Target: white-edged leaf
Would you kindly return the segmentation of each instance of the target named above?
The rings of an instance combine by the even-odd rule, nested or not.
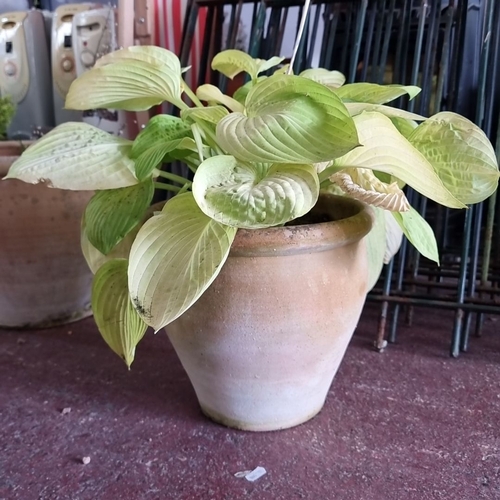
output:
[[[139,223],[150,204],[154,193],[154,184],[152,178],[133,186],[118,189],[99,191],[92,197],[85,210],[86,234],[91,244],[102,253],[106,255]]]
[[[181,101],[181,86],[182,74],[179,60],[175,54],[163,48],[152,46],[132,46],[108,54],[99,59],[93,68],[83,74],[72,83],[66,98],[66,108],[81,110],[100,108],[122,109],[132,111],[146,110],[165,101],[178,105]]]
[[[431,227],[413,207],[407,212],[390,212],[400,226],[405,235],[408,239],[422,255],[439,264],[439,254],[437,244],[434,233]]]
[[[344,154],[359,145],[356,129],[353,121],[344,105],[334,92],[319,83],[298,76],[286,75],[274,75],[255,85],[247,96],[246,103],[247,115],[233,112],[221,120],[217,126],[217,139],[221,147],[230,154],[244,161],[276,163],[315,163],[330,160]]]
[[[330,181],[340,186],[343,191],[351,197],[361,201],[367,204],[387,210],[400,212],[409,210],[410,206],[408,201],[404,193],[395,182],[388,184],[378,179],[375,175],[372,170],[361,168],[348,168],[340,171],[329,177]]]
[[[92,308],[95,321],[102,336],[110,348],[123,359],[129,368],[134,360],[136,346],[145,334],[147,327],[134,308],[130,299],[127,282],[127,273],[128,261],[124,259],[114,259],[101,266],[94,277],[92,288]]]
[[[217,103],[221,104],[225,106],[231,110],[237,112],[244,112],[244,107],[239,102],[231,97],[224,94],[216,87],[210,84],[205,84],[200,86],[199,86],[196,92],[197,97],[202,101],[206,101],[210,104]]]
[[[184,193],[169,200],[161,213],[151,218],[140,230],[130,252],[129,277],[129,288],[132,300],[143,320],[157,331],[176,319],[194,303],[214,280],[220,271],[228,255],[237,230],[221,224],[205,215],[199,208],[191,193]]]
[[[314,165],[276,164],[270,166],[266,164],[243,163],[231,156],[217,156],[205,160],[198,168],[193,181],[193,194],[201,210],[208,216],[226,225],[243,228],[262,228],[279,225],[299,217],[310,211],[317,201],[319,193],[319,181]]]
[[[451,191],[456,198],[466,204],[470,204],[480,202],[492,195],[497,188],[499,176],[498,165],[494,149],[484,132],[471,121],[459,115],[449,112],[442,112],[430,118],[418,126],[409,137],[410,143],[425,156],[447,188]]]
[[[415,86],[393,85],[382,85],[370,83],[353,83],[342,86],[335,90],[338,96],[343,100],[347,102],[353,102],[377,104],[384,104],[404,95],[408,95],[411,100],[420,93],[421,89]]]
[[[397,118],[406,120],[421,121],[427,120],[426,117],[410,112],[389,106],[379,104],[375,104],[355,102],[345,102],[345,105],[352,117],[366,111],[376,111],[390,118]]]
[[[385,218],[385,225],[386,243],[384,257],[384,264],[388,264],[390,261],[396,254],[399,250],[402,244],[403,232],[400,226],[396,220],[391,214],[391,212],[385,210],[383,211]]]
[[[259,73],[266,71],[272,67],[281,63],[285,58],[275,56],[268,60],[256,59],[253,58],[245,52],[235,49],[229,49],[218,53],[213,59],[211,65],[212,69],[218,71],[227,77],[232,79],[241,72],[245,72],[251,76],[252,80],[256,79]]]
[[[363,146],[355,149],[335,161],[334,167],[338,168],[361,167],[388,173],[400,179],[425,196],[443,205],[453,208],[464,208],[464,204],[453,196],[445,186],[427,159],[400,134],[389,118],[377,112],[365,112],[354,117],[360,140]],[[324,175],[328,168],[321,174]]]
[[[366,246],[368,257],[368,272],[369,274],[367,291],[372,290],[377,283],[383,268],[386,243],[386,220],[384,214],[384,210],[379,208],[373,207],[373,211],[375,215],[374,223],[370,232],[365,236]]]
[[[30,146],[11,167],[6,178],[15,178],[31,184],[45,182],[52,187],[71,190],[98,190],[119,188],[134,185],[138,182],[133,173],[134,169],[134,162],[129,157],[132,145],[131,141],[112,135],[85,123],[69,122],[57,127]]]
[[[340,88],[345,83],[346,79],[344,75],[340,72],[335,70],[331,71],[323,68],[316,68],[312,69],[308,69],[301,72],[300,76],[313,80],[326,86],[332,89]]]

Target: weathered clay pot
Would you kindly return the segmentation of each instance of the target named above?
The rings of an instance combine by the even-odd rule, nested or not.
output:
[[[321,196],[317,207],[320,220],[334,220],[332,222],[257,230],[240,230],[233,244],[230,255],[219,276],[193,307],[167,327],[167,333],[193,385],[203,412],[214,420],[228,426],[253,431],[284,429],[305,422],[320,411],[359,318],[367,291],[367,254],[363,238],[373,225],[371,211],[356,201],[331,195]]]
[[[0,181],[0,327],[19,328],[50,326],[77,320],[90,314],[90,290],[92,277],[80,250],[80,223],[83,211],[92,193],[51,189],[42,184],[32,185],[16,180]],[[5,176],[10,166],[25,147],[16,142],[0,142],[0,178]]]

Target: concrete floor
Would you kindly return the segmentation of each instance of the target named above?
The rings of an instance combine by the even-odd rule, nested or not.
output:
[[[496,318],[488,318],[484,338],[471,340],[470,351],[456,360],[447,356],[451,324],[449,313],[417,310],[414,327],[401,327],[398,342],[381,355],[370,348],[376,329],[376,305],[368,305],[328,397],[324,410],[311,422],[286,431],[258,434],[229,430],[211,422],[201,415],[192,388],[165,336],[148,334],[141,344],[131,371],[106,347],[90,318],[69,326],[37,332],[0,332],[0,500],[195,500],[199,499],[316,500],[409,500],[442,499],[457,500],[500,499],[500,338]],[[236,472],[264,466],[268,473],[253,483],[235,476]]]

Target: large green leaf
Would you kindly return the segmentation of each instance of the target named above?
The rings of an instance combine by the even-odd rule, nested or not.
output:
[[[313,69],[308,69],[300,73],[300,76],[313,80],[326,86],[332,89],[340,88],[345,82],[346,78],[341,72],[337,71],[332,71],[322,68],[315,68]]]
[[[86,234],[91,244],[106,256],[124,237],[131,230],[139,223],[150,204],[154,193],[154,184],[152,178],[133,186],[119,189],[100,191],[93,196],[86,208],[85,212]]]
[[[92,289],[92,307],[95,321],[102,336],[111,349],[123,359],[129,368],[134,360],[136,346],[145,334],[147,327],[134,308],[129,296],[127,282],[127,259],[115,259],[104,264],[98,271],[94,277]]]
[[[226,152],[244,161],[276,163],[313,163],[330,160],[346,153],[359,144],[355,126],[353,121],[344,105],[334,92],[323,85],[308,79],[296,76],[278,74],[264,80],[253,87],[247,97],[246,102],[247,115],[240,113],[231,113],[220,121],[217,127],[217,138],[220,145]]]
[[[231,156],[216,156],[206,160],[199,166],[194,178],[192,189],[198,205],[205,214],[226,225],[244,228],[262,228],[282,224],[301,216],[308,212],[316,203],[319,192],[319,180],[313,165],[279,164],[272,165],[251,163],[243,163]]]
[[[384,104],[394,100],[406,94],[412,99],[421,92],[421,88],[414,86],[392,85],[381,85],[370,83],[353,83],[342,86],[335,90],[336,94],[343,100],[347,102],[353,102],[377,104]]]
[[[409,211],[400,213],[396,212],[391,212],[403,231],[405,235],[408,239],[422,255],[439,264],[439,254],[437,244],[433,230],[429,225],[415,209],[412,206]]]
[[[132,46],[106,55],[100,58],[92,69],[86,72],[72,83],[66,98],[66,108],[81,110],[100,108],[124,109],[131,111],[145,110],[166,101],[182,107],[181,94],[181,69],[179,60],[175,54],[163,48],[151,46]]]
[[[470,204],[482,201],[494,193],[498,185],[499,174],[497,161],[494,149],[484,132],[471,121],[459,115],[449,112],[443,112],[435,115],[418,126],[409,137],[411,144],[423,154],[431,164],[446,187],[463,203]]]
[[[6,178],[16,178],[28,183],[47,182],[51,187],[73,190],[96,190],[120,188],[136,184],[137,180],[133,174],[134,162],[128,157],[133,143],[122,138],[115,136],[84,123],[68,122],[57,127],[28,148],[23,154],[11,167]]]
[[[452,208],[463,208],[464,204],[453,196],[445,186],[427,159],[400,134],[389,118],[377,112],[365,112],[354,117],[360,140],[363,146],[355,149],[335,161],[333,168],[361,167],[388,173],[407,183],[420,193],[437,202]],[[322,176],[329,170],[326,169]]]
[[[192,137],[191,129],[189,125],[185,123],[181,118],[163,114],[152,117],[146,126],[138,135],[134,140],[131,153],[131,157],[135,159],[149,149],[158,145],[158,144],[186,137]]]
[[[258,74],[267,70],[281,63],[284,58],[275,56],[268,60],[255,59],[246,53],[235,49],[228,49],[217,54],[212,61],[212,69],[220,72],[229,78],[233,78],[241,72],[245,72],[249,74],[254,81],[257,78]]]
[[[199,208],[191,193],[184,193],[173,198],[166,204],[161,214],[154,216],[141,228],[131,249],[129,271],[129,288],[133,303],[145,322],[157,331],[176,319],[194,303],[214,280],[220,271],[228,255],[237,230],[219,223],[205,215]]]

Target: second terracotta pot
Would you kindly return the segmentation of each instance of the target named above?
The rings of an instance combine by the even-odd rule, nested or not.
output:
[[[80,246],[80,222],[85,207],[93,193],[87,191],[81,192],[52,189],[43,184],[32,185],[16,180],[0,180],[0,327],[15,328],[29,328],[51,326],[77,320],[90,314],[90,294],[92,275],[83,257]],[[5,176],[10,166],[24,148],[17,142],[0,142],[0,178]]]

